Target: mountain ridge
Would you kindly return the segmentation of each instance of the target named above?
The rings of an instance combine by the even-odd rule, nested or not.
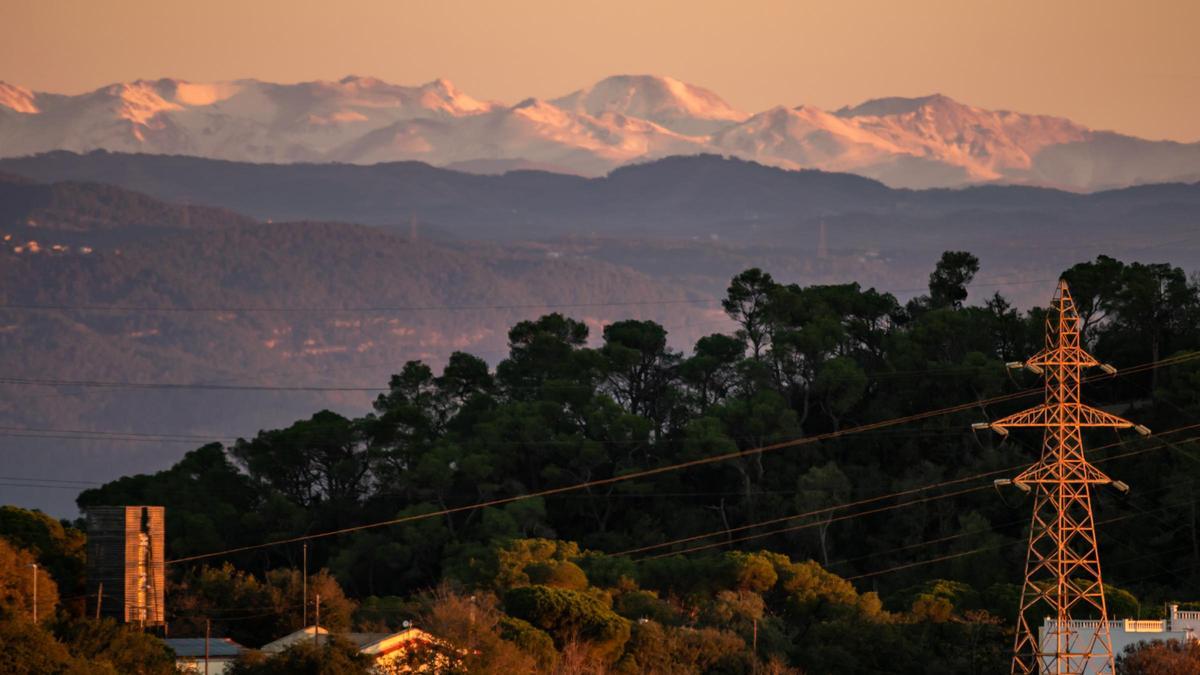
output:
[[[264,163],[337,162],[360,164],[410,160],[463,168],[527,165],[598,177],[620,166],[675,155],[718,153],[791,169],[811,168],[858,173],[897,187],[946,187],[991,182],[1043,185],[1085,191],[1200,176],[1200,143],[1145,140],[1114,132],[1090,129],[1065,118],[975,107],[940,94],[872,99],[829,112],[805,105],[779,106],[754,113],[738,110],[713,91],[669,77],[652,75],[615,75],[556,98],[527,98],[512,104],[474,98],[443,78],[419,85],[395,85],[373,77],[348,76],[338,80],[281,84],[249,79],[203,84],[168,78],[117,83],[72,96],[34,91],[0,82],[0,155],[12,158],[56,150],[142,152]]]

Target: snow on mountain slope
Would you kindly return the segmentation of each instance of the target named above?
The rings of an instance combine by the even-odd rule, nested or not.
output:
[[[861,129],[889,141],[909,154],[963,167],[976,180],[994,180],[1030,169],[1038,152],[1048,146],[1090,140],[1090,130],[1065,119],[1041,115],[1029,115],[1005,111],[991,111],[959,103],[941,94],[913,99],[893,98],[872,100],[853,108],[839,110],[836,114]]]
[[[752,159],[771,158],[773,163],[793,168],[816,168],[833,171],[852,171],[857,167],[876,162],[904,150],[900,147],[827,112],[804,106],[791,109],[780,106],[756,115],[742,123],[722,130],[713,135],[712,142],[715,147],[726,153]]]
[[[0,82],[0,107],[7,108],[14,112],[29,114],[37,114],[39,110],[35,102],[35,95],[29,89]]]
[[[200,84],[172,79],[118,83],[76,96],[43,93],[0,82],[0,156],[19,156],[54,150],[165,153],[254,162],[375,162],[413,160],[490,172],[506,166],[537,166],[596,176],[623,164],[677,154],[719,152],[776,166],[860,173],[898,187],[923,188],[1000,181],[1088,190],[1155,181],[1193,180],[1200,175],[1200,143],[1155,142],[1089,129],[1063,118],[982,109],[939,95],[914,98],[879,98],[829,113],[809,106],[773,108],[751,116],[735,109],[713,92],[671,78],[646,75],[618,75],[554,100],[529,99],[513,105],[477,100],[443,79],[416,86],[397,85],[366,77],[284,84],[247,80]]]
[[[716,94],[706,89],[685,83],[673,78],[647,75],[619,75],[604,79],[592,86],[553,100],[553,104],[568,110],[595,116],[612,113],[645,119],[677,132],[690,135],[708,135],[733,122],[739,122],[747,118],[747,114],[736,110]]]
[[[81,151],[104,149],[116,151],[189,154],[242,161],[321,161],[333,150],[365,134],[401,120],[467,116],[488,111],[496,106],[467,96],[445,79],[414,87],[392,85],[373,78],[348,77],[336,82],[309,82],[286,85],[250,80],[205,84],[168,79],[117,84],[75,97],[56,96],[52,105],[41,105],[39,111],[0,130],[0,138],[6,141],[0,153],[10,156],[62,149]],[[0,94],[0,103],[16,110],[28,97],[7,94],[16,87],[6,87]],[[3,133],[11,126],[21,127],[19,135]],[[35,95],[38,102],[48,96]]]
[[[648,121],[613,113],[597,116],[567,111],[541,99],[528,99],[508,108],[500,108],[475,116],[444,121],[422,119],[406,120],[373,132],[334,153],[333,157],[345,161],[366,162],[391,161],[399,159],[425,161],[430,163],[467,165],[474,160],[497,160],[518,158],[543,165],[570,167],[573,171],[586,175],[599,175],[630,161],[676,154],[693,154],[705,148],[703,141],[678,134]]]

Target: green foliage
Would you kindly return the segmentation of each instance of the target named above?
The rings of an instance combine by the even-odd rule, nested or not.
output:
[[[257,647],[299,629],[313,621],[316,597],[320,596],[321,626],[334,631],[349,629],[356,606],[345,595],[336,580],[325,569],[309,576],[307,594],[309,604],[306,623],[301,608],[304,591],[299,570],[283,568],[268,571],[264,579],[237,569],[229,562],[219,567],[203,567],[189,571],[176,583],[169,585],[167,603],[179,616],[172,622],[175,634],[203,634],[206,619],[211,620],[212,634],[229,637],[242,644]],[[259,616],[257,620],[248,621],[244,618],[247,614]]]
[[[39,621],[44,622],[53,618],[59,599],[58,586],[44,567],[33,567],[37,560],[32,552],[15,547],[0,537],[0,613],[32,617],[34,594],[33,587],[35,573],[37,578],[37,610]]]
[[[264,521],[272,515],[271,510],[262,508],[262,497],[248,477],[231,462],[220,444],[209,444],[189,452],[171,468],[154,474],[125,477],[98,488],[82,492],[76,501],[82,510],[90,506],[121,504],[165,504],[167,546],[173,555],[185,555],[204,552],[252,542],[254,537],[264,531]]]
[[[1037,353],[1043,342],[1045,310],[1018,313],[1000,294],[966,304],[977,262],[971,254],[947,252],[930,278],[930,295],[902,306],[892,296],[854,284],[780,285],[759,269],[736,276],[724,304],[739,332],[702,338],[689,356],[673,351],[665,328],[641,319],[608,324],[599,343],[589,347],[587,323],[556,314],[520,322],[509,332],[510,352],[492,374],[479,358],[456,352],[439,374],[419,360],[405,363],[366,417],[351,419],[326,412],[225,448],[206,445],[166,472],[124,479],[84,494],[80,503],[164,503],[169,517],[168,557],[363,523],[394,520],[406,522],[327,539],[310,550],[310,567],[331,569],[351,597],[374,596],[357,615],[358,627],[396,626],[409,617],[448,641],[434,648],[453,670],[527,671],[536,666],[578,670],[592,662],[650,669],[741,668],[696,652],[692,629],[723,645],[758,638],[760,666],[772,659],[815,672],[988,672],[1005,649],[996,617],[1009,621],[1017,610],[1025,522],[990,492],[878,504],[888,512],[843,518],[829,507],[1028,464],[1035,435],[1003,440],[968,430],[985,413],[976,408],[871,433],[839,435],[794,451],[750,452],[676,471],[630,474],[1022,391],[1035,383],[1032,375],[1004,370],[1003,363]],[[1114,541],[1138,541],[1139,556],[1105,555],[1105,578],[1130,588],[1108,592],[1113,613],[1137,615],[1193,581],[1198,469],[1192,441],[1181,437],[1163,452],[1141,453],[1159,441],[1130,439],[1106,471],[1136,486],[1137,515],[1104,524]],[[1090,349],[1120,367],[1200,349],[1200,288],[1175,268],[1102,259],[1072,268]],[[236,567],[179,573],[170,603],[185,616],[213,615],[220,632],[257,645],[300,627],[296,581],[297,549],[282,549],[231,558]],[[1093,404],[1132,407],[1122,414],[1159,430],[1190,423],[1200,406],[1198,366],[1190,362],[1089,386]],[[222,607],[267,607],[278,617],[244,622]],[[323,604],[323,620],[349,627],[354,607]],[[417,602],[403,599],[443,581],[459,588]],[[988,403],[985,416],[1006,415],[1024,402]],[[487,664],[456,646],[489,644]],[[634,621],[651,627],[621,648]],[[764,521],[779,524],[777,533],[750,526]]]
[[[369,466],[360,434],[351,420],[329,411],[321,411],[308,420],[299,421],[286,429],[260,432],[252,441],[239,440],[230,452],[246,469],[252,480],[265,485],[283,495],[292,503],[305,509],[320,503],[346,509],[352,508],[365,493]]]
[[[616,614],[594,597],[577,591],[539,586],[525,586],[509,589],[504,598],[504,608],[508,614],[526,621],[551,635],[559,647],[577,639],[587,642],[601,658],[611,661],[619,656],[630,634],[630,622]]]
[[[61,589],[77,592],[82,590],[85,559],[85,534],[76,528],[67,526],[43,513],[12,506],[0,506],[0,538],[7,539],[14,547],[26,549],[35,556],[40,565],[44,566]]]
[[[556,563],[538,562],[526,566],[524,570],[531,584],[581,591],[587,588],[589,584],[587,576],[579,566],[569,561],[563,561]]]
[[[7,614],[0,608],[0,655],[2,655],[4,672],[10,675],[116,675],[117,671],[107,663],[88,663],[71,655],[67,647],[55,639],[49,631],[24,618]]]
[[[577,590],[587,587],[587,578],[581,569],[570,561],[579,557],[581,553],[577,543],[544,539],[518,539],[495,549],[496,574],[492,583],[497,590],[503,591],[517,586],[533,584],[545,584],[548,579],[560,580]]]
[[[122,625],[111,619],[94,620],[90,619],[61,620],[54,628],[55,633],[74,655],[93,663],[108,663],[117,672],[129,675],[171,675],[175,673],[175,656],[161,640],[130,625]]]
[[[498,624],[500,638],[514,644],[523,652],[533,657],[544,670],[554,663],[558,655],[556,651],[553,639],[547,633],[520,619],[505,615],[500,618]]]
[[[664,627],[653,620],[635,624],[627,650],[613,670],[618,673],[646,673],[661,674],[682,672],[697,673],[752,673],[755,659],[748,651],[742,638],[729,631],[710,628]]]
[[[956,309],[961,307],[968,294],[966,288],[979,270],[979,261],[977,257],[967,252],[959,251],[946,251],[942,255],[929,279],[930,301],[932,308],[939,309],[948,307]]]
[[[1128,647],[1116,659],[1116,672],[1120,675],[1171,675],[1200,672],[1200,644],[1193,640],[1175,641],[1154,640],[1147,643],[1139,643]]]
[[[645,590],[631,590],[618,594],[614,598],[614,611],[633,622],[643,619],[649,619],[661,624],[675,624],[679,622],[680,618],[678,610],[669,603],[659,598],[656,592]]]
[[[403,628],[404,621],[413,619],[418,611],[413,601],[397,596],[370,596],[360,601],[353,618],[353,625],[366,632],[392,632]]]
[[[771,559],[764,555],[734,551],[725,554],[725,563],[731,586],[736,589],[758,593],[762,593],[774,587],[779,578],[778,573]]]
[[[980,608],[981,600],[979,593],[970,586],[964,583],[945,579],[932,579],[916,586],[897,592],[897,603],[901,609],[908,609],[914,617],[937,621],[946,621],[956,614],[960,615],[969,610]]]
[[[1128,591],[1111,584],[1106,584],[1104,591],[1106,607],[1110,617],[1115,618],[1142,618],[1141,605],[1136,596]]]

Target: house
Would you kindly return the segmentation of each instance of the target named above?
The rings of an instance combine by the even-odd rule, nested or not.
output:
[[[1200,611],[1180,611],[1177,604],[1168,605],[1167,618],[1160,620],[1113,619],[1108,621],[1113,656],[1118,657],[1127,647],[1143,642],[1176,640],[1181,641],[1192,641],[1200,639]],[[1066,627],[1069,637],[1068,647],[1071,652],[1085,652],[1092,644],[1100,622],[1096,620],[1075,620],[1069,622]],[[1051,653],[1055,651],[1054,621],[1046,617],[1038,633],[1043,653]],[[1088,674],[1106,672],[1107,663],[1102,657],[1090,659],[1079,672]],[[1053,656],[1043,659],[1042,672],[1055,672],[1055,660]],[[1073,667],[1084,664],[1071,663]]]
[[[227,638],[167,638],[162,641],[176,654],[176,666],[182,673],[196,673],[202,675],[223,675],[233,662],[246,648]]]
[[[416,649],[439,643],[438,639],[428,633],[413,627],[408,627],[398,632],[392,633],[335,633],[336,636],[347,640],[358,647],[360,653],[371,656],[375,659],[376,669],[381,672],[394,673],[409,672],[414,673],[435,672],[437,663],[409,666],[407,670],[397,664],[403,664],[410,653]],[[305,640],[321,643],[329,639],[330,632],[323,628],[309,626],[264,645],[260,650],[266,654],[277,654],[298,643]]]

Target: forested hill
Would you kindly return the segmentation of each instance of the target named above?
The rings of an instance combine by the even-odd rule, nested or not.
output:
[[[670,158],[618,169],[605,177],[591,179],[534,171],[516,171],[497,176],[473,175],[408,161],[364,166],[336,164],[250,164],[176,156],[54,152],[38,156],[0,160],[0,169],[44,181],[79,180],[108,182],[174,202],[190,201],[227,207],[263,220],[333,220],[408,227],[413,222],[464,238],[522,239],[570,235],[644,235],[702,237],[719,236],[794,246],[797,234],[813,244],[812,225],[827,223],[832,245],[882,249],[912,247],[906,238],[942,237],[945,248],[980,249],[1000,236],[1043,236],[1043,243],[1067,243],[1084,236],[1126,235],[1130,221],[1156,235],[1169,229],[1200,222],[1200,184],[1148,186],[1088,194],[1015,186],[988,186],[956,190],[897,190],[858,176],[817,171],[787,171],[740,160],[707,155]]]
[[[383,387],[375,374],[417,357],[440,363],[455,349],[471,349],[495,361],[505,352],[505,326],[554,306],[569,305],[594,325],[630,312],[664,322],[685,342],[724,324],[714,302],[691,303],[701,295],[680,285],[601,260],[554,254],[545,248],[430,241],[366,226],[318,222],[264,223],[221,209],[169,204],[111,186],[76,183],[47,185],[0,182],[4,219],[0,221],[0,308],[0,358],[4,377],[23,381],[0,382],[0,426],[52,431],[3,439],[8,459],[23,467],[22,475],[89,480],[170,464],[182,452],[177,442],[153,443],[110,436],[64,439],[52,430],[73,429],[229,437],[247,434],[321,407],[358,412],[367,406],[371,394],[361,391],[270,391],[276,385]],[[3,485],[3,501],[33,503],[65,516],[74,511],[69,493]],[[266,386],[267,390],[141,389],[125,385],[156,382],[209,385],[228,383]],[[116,386],[73,386],[79,381],[98,381]]]
[[[585,659],[601,672],[636,673],[662,663],[665,672],[753,672],[773,660],[772,672],[1007,673],[1029,518],[1029,497],[993,490],[992,479],[1012,475],[1040,455],[1041,433],[1015,430],[1006,438],[970,427],[1037,402],[1043,390],[1037,376],[1005,367],[1043,348],[1045,312],[1018,312],[998,296],[977,307],[964,304],[978,264],[969,253],[947,252],[933,271],[927,293],[907,303],[855,284],[815,286],[783,285],[756,268],[734,277],[723,304],[739,328],[704,337],[688,350],[671,349],[661,325],[633,320],[609,324],[592,344],[587,326],[558,313],[518,323],[508,332],[509,353],[494,369],[470,353],[458,353],[441,369],[414,360],[399,368],[368,414],[347,418],[324,410],[235,443],[197,448],[167,472],[126,477],[80,495],[80,504],[155,503],[167,506],[168,557],[218,553],[174,567],[170,606],[184,608],[172,632],[200,627],[190,616],[217,616],[212,629],[254,644],[297,627],[295,571],[301,552],[293,537],[341,531],[309,542],[309,569],[327,567],[334,580],[318,577],[342,626],[397,625],[408,616],[445,637],[487,640],[476,672],[509,672],[515,659]],[[1065,271],[1085,324],[1083,340],[1099,359],[1120,369],[1086,382],[1085,399],[1155,429],[1156,435],[1085,433],[1090,458],[1107,474],[1134,486],[1128,497],[1097,488],[1094,495],[1109,610],[1119,618],[1159,617],[1164,602],[1197,600],[1197,417],[1200,411],[1200,287],[1177,268],[1101,259]],[[252,603],[279,609],[254,620],[222,608]]]
[[[135,192],[104,183],[58,182],[50,184],[38,183],[22,176],[0,173],[0,227],[10,233],[16,228],[24,228],[26,232],[41,227],[57,232],[98,232],[129,228],[198,229],[252,224],[255,220],[226,209],[186,204],[172,204]]]

